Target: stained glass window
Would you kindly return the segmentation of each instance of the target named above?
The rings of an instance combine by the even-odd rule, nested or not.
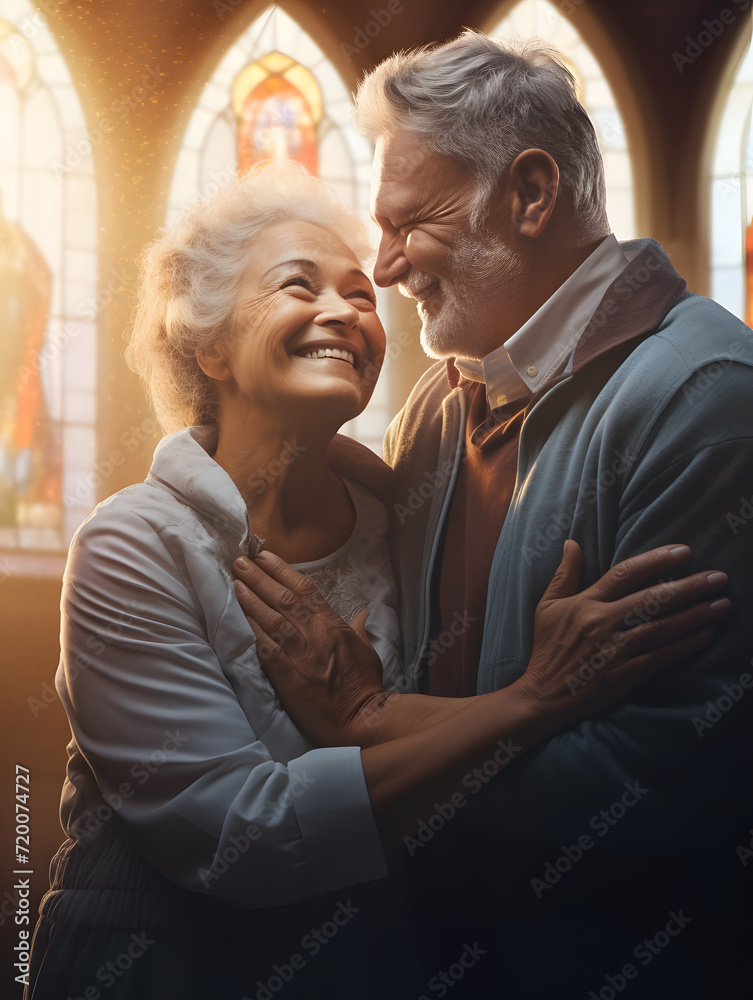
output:
[[[236,79],[233,91],[233,105],[237,120],[237,140],[238,170],[244,170],[263,160],[289,159],[302,164],[314,173],[318,172],[317,128],[321,120],[323,110],[321,92],[313,75],[293,60],[279,53],[271,53],[253,64]]]
[[[628,240],[636,237],[632,172],[625,127],[612,91],[594,54],[571,23],[570,19],[547,0],[521,0],[505,17],[487,31],[493,37],[516,36],[521,38],[538,37],[553,45],[562,53],[564,63],[573,74],[578,85],[580,101],[593,121],[604,160],[608,216],[613,231],[619,240]]]
[[[205,87],[189,121],[176,165],[169,202],[168,222],[173,222],[198,195],[210,196],[240,171],[260,159],[294,159],[322,177],[367,224],[372,153],[370,145],[352,127],[350,94],[339,74],[312,38],[285,12],[274,6],[262,12],[227,51]],[[386,396],[390,360],[389,355],[367,411],[342,429],[381,453],[381,441],[389,419]],[[385,296],[377,289],[379,309],[384,312]]]
[[[0,149],[0,550],[61,552],[96,500],[91,478],[94,461],[95,376],[96,228],[93,167],[82,112],[68,71],[41,14],[25,0],[4,0],[0,25],[0,120],[4,126]],[[27,560],[30,572],[41,567]]]
[[[751,125],[753,110],[753,45],[742,60],[720,121],[714,156],[711,186],[711,296],[749,325],[753,325],[753,132]]]

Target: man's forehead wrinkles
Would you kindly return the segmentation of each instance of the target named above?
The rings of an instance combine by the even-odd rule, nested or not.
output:
[[[375,195],[377,199],[397,200],[401,201],[418,197],[426,188],[427,184],[431,181],[430,177],[422,179],[411,173],[404,173],[399,169],[391,171],[386,165],[378,176],[374,186]]]
[[[396,158],[394,162],[385,162],[382,172],[382,179],[384,185],[403,189],[407,187],[418,188],[431,181],[432,177],[436,176],[436,167],[424,162],[418,167],[407,158]]]
[[[396,211],[403,211],[402,206],[411,203],[410,192],[396,188],[386,190],[383,184],[375,191],[372,208],[372,216],[393,221],[392,216]]]

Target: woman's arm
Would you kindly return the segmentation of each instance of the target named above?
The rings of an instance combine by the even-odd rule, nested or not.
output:
[[[69,831],[86,838],[87,817],[116,824],[137,852],[161,875],[184,888],[242,907],[281,905],[386,875],[386,862],[367,794],[359,749],[348,746],[310,750],[278,709],[271,709],[266,729],[291,733],[296,745],[282,759],[267,749],[265,731],[255,732],[235,691],[248,684],[262,699],[269,688],[257,668],[251,634],[239,633],[231,668],[214,652],[210,621],[196,589],[203,589],[243,621],[218,566],[212,546],[190,515],[170,510],[175,520],[167,525],[144,490],[126,507],[126,498],[113,498],[83,526],[72,547],[64,583],[60,669],[56,683],[77,743],[92,770],[104,798],[89,801],[77,785]]]
[[[461,700],[386,693],[382,687],[379,663],[366,641],[332,612],[310,583],[269,552],[260,554],[257,565],[235,568],[256,593],[239,583],[235,589],[257,637],[259,659],[295,722],[322,743],[354,742],[363,747],[362,759],[370,797],[383,837],[391,843],[410,827],[435,795],[451,795],[472,767],[498,757],[503,740],[505,765],[537,744],[614,704],[644,679],[685,658],[712,641],[711,625],[730,609],[728,600],[714,600],[727,578],[709,581],[709,572],[633,592],[641,580],[673,571],[690,554],[686,546],[665,546],[617,565],[592,587],[577,593],[582,558],[577,543],[569,542],[559,570],[537,608],[534,650],[526,673],[511,686],[490,694]],[[608,650],[605,666],[583,685],[575,671],[592,657],[599,643]],[[660,606],[662,615],[634,628],[627,628],[638,610]]]

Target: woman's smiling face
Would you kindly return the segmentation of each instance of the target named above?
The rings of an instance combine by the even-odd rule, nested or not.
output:
[[[243,396],[254,404],[289,415],[294,411],[311,413],[313,403],[320,412],[334,413],[343,422],[360,413],[370,399],[385,350],[385,335],[376,312],[373,288],[350,249],[328,230],[308,222],[288,221],[269,225],[255,242],[237,296],[231,334],[217,345],[223,359],[207,373],[225,383],[219,398],[229,392],[236,401]]]

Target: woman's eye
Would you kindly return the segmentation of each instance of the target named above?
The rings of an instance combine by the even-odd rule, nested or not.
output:
[[[297,286],[302,287],[309,291],[313,290],[310,280],[303,276],[296,276],[286,280],[281,287],[285,288],[293,286]]]
[[[376,306],[376,298],[373,292],[360,289],[346,296],[349,299],[360,299],[365,301],[370,305],[374,307]]]

